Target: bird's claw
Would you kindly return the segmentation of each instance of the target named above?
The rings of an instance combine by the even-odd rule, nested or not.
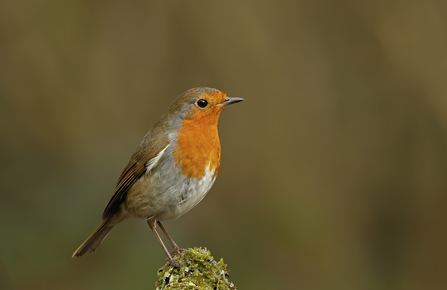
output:
[[[178,261],[173,259],[174,258],[167,258],[168,262],[174,267],[176,268],[180,268],[181,265],[180,264]]]
[[[173,249],[172,256],[179,255],[181,255],[181,252],[187,251],[187,249],[185,249],[178,247],[176,247]]]

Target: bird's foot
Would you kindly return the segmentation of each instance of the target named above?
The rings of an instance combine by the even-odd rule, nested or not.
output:
[[[172,256],[179,255],[181,255],[181,252],[187,251],[187,249],[185,249],[178,247],[174,247],[172,254]]]
[[[177,261],[172,258],[167,258],[167,260],[172,266],[176,268],[180,268],[181,265],[180,265],[179,261]]]

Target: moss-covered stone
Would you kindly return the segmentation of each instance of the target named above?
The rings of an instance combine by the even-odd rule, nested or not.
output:
[[[181,263],[181,268],[175,268],[167,262],[158,272],[159,279],[156,283],[157,290],[181,289],[218,290],[236,289],[233,283],[228,280],[229,276],[226,263],[225,265],[222,259],[217,263],[206,248],[195,248],[182,252],[180,256],[174,256],[173,258]]]

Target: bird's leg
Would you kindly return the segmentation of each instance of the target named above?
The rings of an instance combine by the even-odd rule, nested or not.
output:
[[[170,264],[175,267],[180,268],[180,263],[172,258],[171,254],[168,251],[161,238],[156,229],[156,220],[152,219],[150,220],[147,221],[147,222],[149,226],[157,238],[164,251],[168,258],[167,258]],[[166,233],[163,227],[161,225],[162,230]]]
[[[173,248],[173,255],[177,254],[179,256],[182,251],[186,251],[186,249],[183,249],[179,247],[171,237],[159,220],[157,223],[161,229],[168,239],[171,244]]]

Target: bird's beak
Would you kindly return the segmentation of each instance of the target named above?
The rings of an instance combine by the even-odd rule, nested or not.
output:
[[[219,106],[226,107],[232,104],[237,103],[245,100],[243,98],[235,97],[228,97],[221,103],[217,105]]]

